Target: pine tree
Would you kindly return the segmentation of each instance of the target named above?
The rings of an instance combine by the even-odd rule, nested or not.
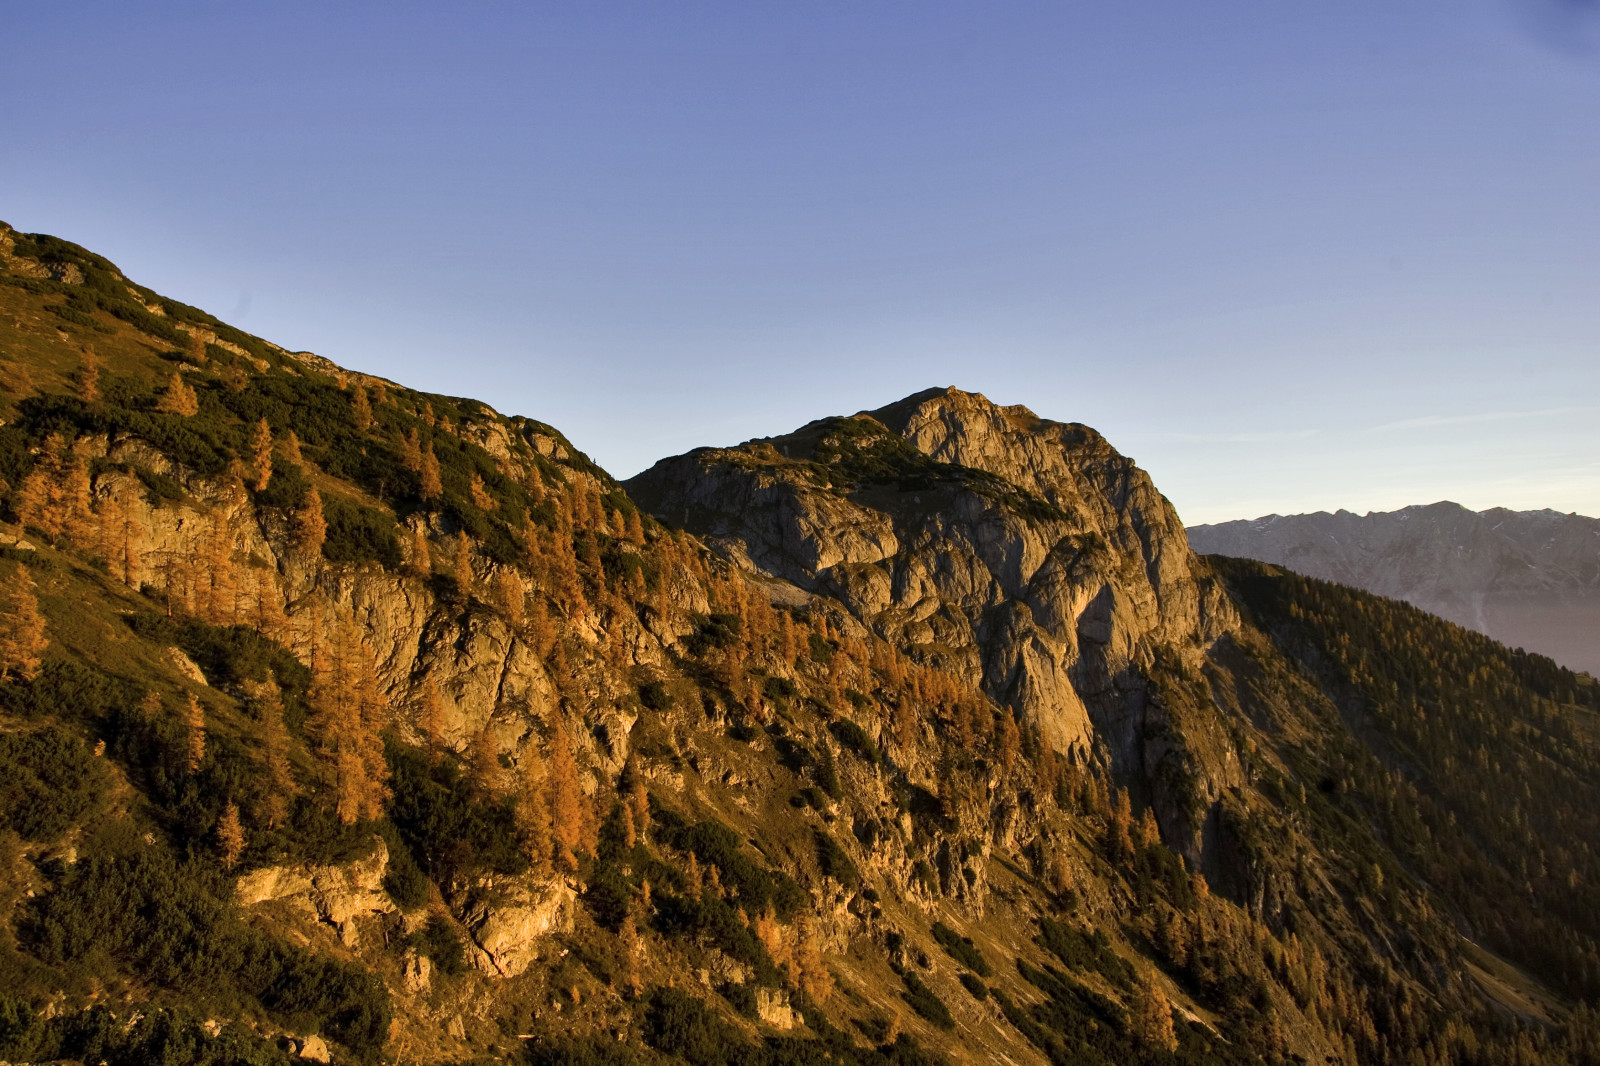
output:
[[[419,478],[419,493],[424,503],[441,498],[443,494],[439,463],[431,443],[429,443],[422,453],[420,461]]]
[[[198,399],[194,390],[184,383],[180,373],[175,371],[171,377],[161,399],[158,403],[157,410],[165,413],[188,417],[198,413]]]
[[[36,677],[41,667],[41,654],[47,645],[44,619],[40,611],[30,575],[19,563],[0,588],[0,680],[19,679],[30,681]]]
[[[194,693],[189,693],[184,714],[184,722],[186,733],[186,758],[185,765],[188,773],[193,774],[197,772],[204,758],[206,742],[206,732],[204,708]]]
[[[564,725],[558,721],[552,724],[548,765],[552,837],[558,859],[571,870],[576,868],[575,851],[584,840],[584,797],[579,784],[577,767],[571,739]]]
[[[102,398],[99,386],[100,369],[98,358],[93,346],[86,346],[83,351],[79,369],[76,376],[76,383],[79,398],[86,404],[98,404]]]
[[[226,806],[216,829],[217,843],[224,867],[230,869],[236,864],[245,847],[245,837],[237,805],[230,801]]]
[[[258,492],[265,491],[271,479],[273,460],[273,439],[270,426],[265,417],[261,417],[257,423],[252,440],[252,454],[254,466],[254,489]]]
[[[373,414],[366,390],[361,384],[355,384],[352,388],[352,416],[358,431],[365,433],[370,429],[373,423]]]
[[[292,529],[295,548],[304,555],[315,557],[319,554],[326,537],[327,527],[320,495],[313,485],[308,491],[293,516]]]

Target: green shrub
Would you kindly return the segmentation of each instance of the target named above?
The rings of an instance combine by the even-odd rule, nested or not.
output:
[[[954,1029],[955,1023],[948,1009],[939,997],[913,972],[906,970],[901,974],[907,990],[901,996],[915,1012],[939,1029],[948,1031]]]
[[[935,923],[932,929],[932,933],[935,939],[952,958],[979,976],[988,977],[993,974],[991,968],[971,939],[960,935],[942,923]]]
[[[24,840],[43,842],[57,839],[95,807],[99,805],[109,784],[104,767],[90,752],[82,738],[55,722],[38,731],[0,734],[0,827],[15,830]]]

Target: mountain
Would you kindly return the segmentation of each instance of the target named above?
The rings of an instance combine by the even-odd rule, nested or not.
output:
[[[619,485],[552,427],[289,352],[131,282],[110,262],[64,240],[0,230],[0,1060],[108,1063],[519,1062],[534,1064],[1342,1063],[1593,1063],[1600,1037],[1590,1005],[1600,993],[1600,694],[1592,680],[1398,602],[1245,560],[1199,556],[1147,475],[1094,432],[948,388],[732,448],[695,450]]]
[[[1512,646],[1538,651],[1573,669],[1600,675],[1600,519],[1546,510],[1520,512],[1497,508],[1475,513],[1449,501],[1360,516],[1345,511],[1265,518],[1191,527],[1187,535],[1197,551],[1256,559],[1314,577],[1350,585],[1405,601]]]

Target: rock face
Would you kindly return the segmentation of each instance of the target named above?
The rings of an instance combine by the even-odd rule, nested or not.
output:
[[[634,498],[664,521],[685,526],[748,567],[809,592],[834,596],[862,623],[921,660],[976,683],[1058,750],[1078,760],[1107,763],[1120,774],[1151,780],[1161,759],[1178,758],[1212,799],[1236,774],[1225,749],[1199,757],[1164,729],[1149,675],[1159,651],[1197,664],[1207,647],[1235,622],[1231,607],[1189,552],[1182,523],[1145,473],[1088,427],[1045,420],[1022,407],[999,407],[979,394],[936,388],[872,412],[814,422],[789,435],[667,458],[625,484]]]
[[[359,919],[392,912],[396,909],[382,886],[389,859],[388,850],[381,839],[375,839],[375,848],[367,857],[340,865],[277,867],[260,868],[240,877],[235,888],[235,896],[241,906],[249,907],[273,901],[285,901],[337,929],[345,946],[354,947],[359,941]]]
[[[1398,598],[1505,643],[1546,654],[1569,667],[1600,674],[1600,520],[1546,510],[1517,512],[1499,508],[1475,512],[1448,501],[1359,516],[1345,510],[1194,526],[1187,532],[1196,551],[1258,559],[1315,577]]]

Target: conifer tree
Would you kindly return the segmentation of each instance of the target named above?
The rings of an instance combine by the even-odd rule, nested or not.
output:
[[[276,828],[287,819],[290,799],[298,792],[292,770],[290,751],[291,740],[284,721],[282,700],[278,687],[271,682],[253,686],[252,699],[261,722],[261,731],[266,777],[266,784],[261,813],[262,819],[269,828]]]
[[[626,525],[626,537],[628,541],[636,546],[642,547],[645,543],[645,537],[641,520],[637,509],[629,512]]]
[[[1178,1043],[1174,1029],[1170,1005],[1164,992],[1151,975],[1140,982],[1135,990],[1130,1020],[1133,1031],[1142,1044],[1153,1050],[1170,1053],[1177,1049]]]
[[[294,430],[288,430],[282,443],[282,451],[285,458],[296,466],[303,465],[304,461],[300,443]]]
[[[76,381],[78,396],[86,404],[98,404],[102,398],[99,386],[100,369],[97,355],[92,345],[84,347]]]
[[[469,488],[469,494],[474,506],[481,510],[488,512],[495,510],[498,505],[496,501],[488,492],[482,478],[478,473],[474,472],[471,477]]]
[[[403,466],[414,473],[420,473],[423,461],[422,445],[416,427],[411,425],[402,441],[401,446],[401,455]]]
[[[191,691],[188,696],[184,714],[184,722],[186,733],[186,769],[191,775],[197,772],[204,758],[206,741],[206,729],[203,705]]]
[[[191,330],[188,347],[188,353],[191,363],[202,366],[208,363],[208,357],[205,340],[198,330]]]
[[[357,383],[352,388],[352,414],[357,430],[364,433],[370,429],[373,423],[373,413],[366,390],[361,384]]]
[[[72,544],[81,550],[87,551],[94,547],[96,524],[95,516],[91,508],[91,485],[88,464],[75,455],[68,462],[63,470],[62,479],[63,512],[61,522],[63,533]]]
[[[188,417],[198,413],[198,399],[195,391],[184,382],[179,372],[174,371],[157,406],[157,410],[165,413]]]
[[[300,505],[293,514],[292,529],[295,548],[303,554],[314,557],[319,554],[326,537],[327,527],[320,495],[314,486],[308,489]]]
[[[419,729],[425,742],[431,763],[437,764],[442,755],[444,745],[443,732],[443,708],[438,688],[430,676],[423,684],[421,699]]]
[[[216,829],[217,844],[224,867],[230,869],[235,866],[245,847],[245,837],[237,805],[231,801],[226,806]]]
[[[257,423],[252,440],[252,455],[254,466],[254,489],[258,492],[265,491],[271,479],[273,460],[273,439],[270,426],[265,417],[261,417]]]
[[[424,503],[441,498],[443,494],[439,463],[433,448],[431,441],[422,452],[419,473],[419,493]]]
[[[584,798],[579,784],[577,767],[571,739],[564,725],[558,721],[552,723],[548,767],[552,836],[558,860],[569,869],[576,869],[575,850],[582,844],[584,835]]]
[[[520,628],[525,620],[525,609],[526,593],[520,577],[508,567],[501,567],[496,570],[492,580],[492,591],[496,608],[503,614],[513,627]]]
[[[516,812],[525,851],[537,874],[546,871],[551,858],[551,821],[547,796],[548,784],[543,760],[538,755],[535,744],[529,744],[518,762],[517,771],[518,790]]]
[[[41,654],[47,645],[44,619],[39,608],[32,581],[24,566],[18,564],[0,587],[0,680],[12,679],[33,680],[41,668]]]

